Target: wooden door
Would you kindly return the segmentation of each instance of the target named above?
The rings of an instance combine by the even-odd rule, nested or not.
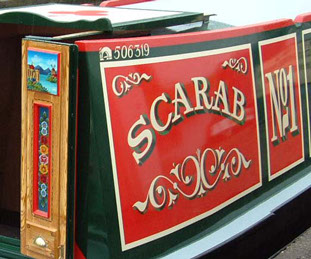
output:
[[[76,49],[74,45],[69,45],[30,40],[25,39],[22,44],[22,107],[21,192],[21,253],[34,258],[72,258],[74,205],[75,138],[76,92]]]

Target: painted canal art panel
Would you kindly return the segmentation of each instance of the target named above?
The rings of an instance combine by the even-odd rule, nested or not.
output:
[[[188,53],[154,56],[147,42],[142,49],[148,49],[140,59],[127,60],[105,59],[100,51],[101,70],[109,133],[111,154],[119,220],[122,250],[126,250],[159,238],[183,228],[211,215],[261,186],[261,168],[259,131],[251,45],[249,44],[219,49]],[[101,50],[113,49],[115,45],[103,45]],[[162,52],[169,53],[173,49],[169,49]]]
[[[51,158],[51,106],[48,105],[34,104],[34,175],[34,190],[33,188],[34,213],[41,216],[48,218],[50,209],[50,198]]]
[[[300,85],[299,78],[296,33],[278,37],[259,42],[260,57],[264,95],[268,157],[269,181],[286,172],[300,163],[304,161],[303,131],[302,122],[301,100],[299,87]]]
[[[51,94],[54,95],[59,95],[59,75],[60,53],[56,52],[49,51],[30,48],[28,49],[27,70],[27,89]]]

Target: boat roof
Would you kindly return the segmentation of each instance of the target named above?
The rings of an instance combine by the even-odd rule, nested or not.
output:
[[[285,18],[294,20],[297,15],[308,12],[311,12],[310,4],[310,0],[295,0],[294,2],[289,0],[262,0],[258,1],[242,0],[229,1],[227,0],[219,0],[215,1],[199,0],[184,1],[178,0],[157,0],[153,1],[148,1],[140,3],[123,6],[127,8],[132,7],[144,9],[169,10],[183,11],[196,12],[201,12],[211,14],[216,14],[216,16],[211,17],[210,20],[216,21],[236,26],[242,26],[257,23],[267,22],[273,20]]]
[[[113,31],[134,30],[148,30],[203,21],[204,18],[202,13],[198,12],[172,11],[160,10],[147,10],[132,8],[127,8],[105,7],[80,5],[58,4],[45,4],[43,5],[20,7],[14,8],[0,9],[0,23],[6,23],[41,26],[68,28],[77,28],[83,30],[91,30],[111,32]]]

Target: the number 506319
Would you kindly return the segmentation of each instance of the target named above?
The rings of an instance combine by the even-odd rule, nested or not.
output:
[[[141,57],[145,57],[149,56],[150,52],[150,48],[148,44],[146,43],[144,44],[131,45],[127,46],[126,45],[120,46],[116,46],[115,50],[114,51],[114,59],[130,59],[134,57],[138,58]]]

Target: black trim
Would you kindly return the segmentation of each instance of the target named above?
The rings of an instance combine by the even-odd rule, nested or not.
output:
[[[70,58],[69,65],[70,63],[69,76],[69,116],[68,149],[68,177],[67,200],[67,226],[66,259],[73,259],[74,255],[75,227],[75,189],[76,181],[75,177],[76,171],[76,151],[77,119],[77,80],[78,58],[78,47],[75,45],[70,45]]]
[[[215,249],[207,251],[195,258],[207,258],[211,259],[232,258],[246,259],[268,258],[274,255],[304,231],[311,226],[311,186],[309,188],[302,191],[297,195],[271,212],[271,214],[256,224],[239,235],[233,237],[225,243],[220,244]]]

